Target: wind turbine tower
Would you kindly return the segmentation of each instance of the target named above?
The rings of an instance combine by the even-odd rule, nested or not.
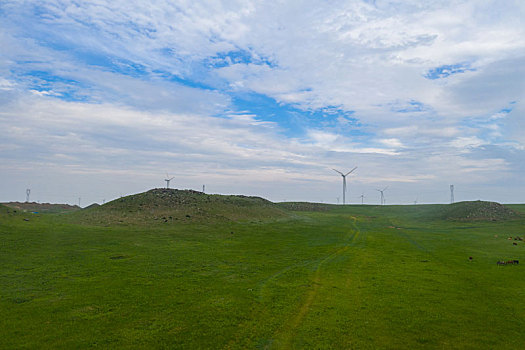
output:
[[[31,189],[26,189],[26,202],[29,202],[30,195]]]
[[[385,203],[384,190],[385,192],[388,187],[389,186],[385,187],[385,188],[381,190],[379,189],[375,189],[380,192],[381,200],[381,205],[384,205]]]
[[[357,169],[357,166],[352,169],[352,170],[345,174],[335,169],[332,169],[341,175],[343,179],[343,205],[345,205],[345,201],[346,185],[346,176],[347,176],[355,170]]]
[[[364,197],[365,197],[363,193],[361,196],[358,197],[361,198],[362,202],[362,206],[364,203]]]
[[[166,174],[167,176],[166,180],[165,178],[166,184],[166,188],[169,189],[169,185],[170,181],[175,177],[171,177],[171,179],[168,174]]]
[[[205,185],[203,185],[202,188],[202,192],[205,193]]]
[[[450,185],[450,194],[451,192],[450,202],[451,204],[454,203],[454,185]]]

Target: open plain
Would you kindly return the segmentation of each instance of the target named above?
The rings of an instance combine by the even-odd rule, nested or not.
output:
[[[273,203],[252,197],[234,196],[212,196],[190,191],[153,190],[146,193],[122,198],[98,207],[61,213],[35,214],[3,206],[0,210],[0,348],[102,348],[327,349],[431,348],[462,349],[519,349],[525,345],[525,273],[521,264],[497,265],[498,261],[521,261],[525,251],[525,205],[501,206],[484,202],[457,203],[452,211],[450,205],[380,206],[354,205],[340,206],[309,203]]]

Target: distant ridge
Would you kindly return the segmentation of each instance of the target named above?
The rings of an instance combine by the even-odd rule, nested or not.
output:
[[[42,203],[30,202],[9,202],[5,203],[1,203],[5,206],[16,210],[25,211],[45,213],[55,213],[73,211],[81,209],[78,205],[60,204]]]
[[[459,202],[444,206],[443,210],[441,213],[440,218],[448,220],[467,221],[497,221],[517,218],[518,214],[509,208],[499,203],[484,201],[467,201],[463,202]]]
[[[328,211],[334,209],[336,205],[330,204],[319,203],[303,202],[281,202],[277,204],[278,206],[285,209],[295,211]]]
[[[92,224],[144,224],[161,223],[165,224],[181,222],[205,222],[228,221],[261,220],[287,217],[290,213],[264,198],[239,195],[210,195],[199,191],[157,188],[145,192],[124,197],[114,200],[103,205],[87,208],[77,213],[72,217],[81,222]]]

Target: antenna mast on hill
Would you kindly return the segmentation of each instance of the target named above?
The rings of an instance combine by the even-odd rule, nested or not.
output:
[[[450,202],[451,204],[454,203],[454,185],[450,185],[450,194],[451,192]]]
[[[384,190],[385,192],[388,187],[389,186],[385,187],[385,188],[381,190],[377,189],[376,190],[380,192],[381,200],[381,205],[384,205],[385,203]]]
[[[345,201],[346,187],[346,176],[347,176],[355,170],[357,169],[357,166],[352,169],[352,170],[345,174],[335,169],[332,169],[341,175],[343,179],[343,205],[345,205]]]
[[[29,202],[30,195],[31,189],[26,189],[26,202]]]
[[[166,173],[167,177],[165,180],[166,182],[166,188],[169,189],[169,185],[170,181],[175,177],[171,177],[171,179],[168,174],[169,173]]]

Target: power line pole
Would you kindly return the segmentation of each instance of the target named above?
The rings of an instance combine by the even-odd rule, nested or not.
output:
[[[450,185],[450,202],[451,204],[454,203],[454,185]]]

